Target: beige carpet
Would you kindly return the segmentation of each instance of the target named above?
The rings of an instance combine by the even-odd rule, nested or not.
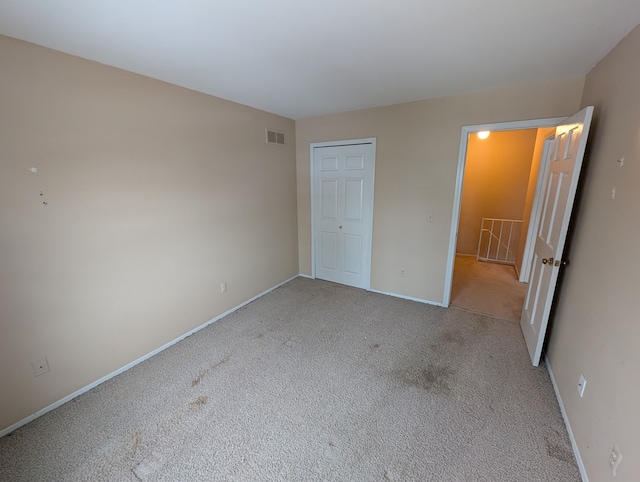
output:
[[[508,320],[519,321],[520,319],[527,288],[527,284],[518,282],[514,266],[486,262],[476,261],[475,256],[456,255],[450,305],[464,309]]]
[[[518,324],[454,309],[445,309],[300,277],[0,440],[0,481],[310,481],[580,481],[580,477],[546,368],[531,367]]]

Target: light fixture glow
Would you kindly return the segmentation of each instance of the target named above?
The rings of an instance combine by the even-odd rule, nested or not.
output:
[[[490,131],[479,131],[477,134],[478,138],[481,139],[485,139],[489,137],[490,133]]]

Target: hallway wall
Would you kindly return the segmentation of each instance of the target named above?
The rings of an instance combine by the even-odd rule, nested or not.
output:
[[[457,254],[476,254],[477,250],[482,217],[521,220],[523,215],[532,162],[532,157],[538,129],[521,130],[494,132],[486,139],[481,139],[475,134],[469,134],[462,195],[458,237],[456,249]],[[519,232],[512,240],[513,251],[515,256],[520,238]]]

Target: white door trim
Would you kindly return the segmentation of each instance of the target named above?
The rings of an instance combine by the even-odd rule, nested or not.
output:
[[[310,177],[311,215],[311,276],[314,280],[316,276],[315,243],[315,214],[314,203],[315,196],[314,187],[315,183],[314,174],[314,149],[322,147],[332,147],[365,144],[371,144],[373,147],[373,188],[372,197],[375,206],[375,172],[376,150],[376,137],[371,138],[353,139],[349,140],[333,141],[310,143]],[[368,254],[368,276],[366,289],[370,290],[371,268],[371,249]],[[373,223],[370,224],[369,234],[371,241],[373,233]],[[375,213],[373,211],[374,206],[372,206],[372,220]]]
[[[462,128],[457,171],[450,231],[450,237],[446,269],[444,292],[442,305],[448,308],[450,301],[456,248],[461,204],[463,181],[466,159],[468,144],[468,138],[469,134],[476,133],[480,131],[502,131],[554,127],[561,123],[566,117],[559,117],[555,118],[550,118],[519,121],[463,126]]]

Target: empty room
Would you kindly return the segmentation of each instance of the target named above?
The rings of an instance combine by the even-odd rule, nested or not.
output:
[[[565,2],[407,2],[182,1],[101,2],[26,0],[0,3],[0,481],[350,480],[373,481],[637,481],[640,477],[640,326],[632,301],[640,289],[634,252],[639,240],[640,163],[640,4],[569,0]],[[459,259],[481,247],[482,217],[523,220],[508,266],[522,285],[522,298],[507,316],[459,302]],[[472,179],[488,179],[513,157],[502,149],[472,162],[479,131],[495,141],[508,131],[527,133],[518,202],[498,197],[492,187],[475,196]],[[504,306],[508,293],[495,284],[490,302]]]

